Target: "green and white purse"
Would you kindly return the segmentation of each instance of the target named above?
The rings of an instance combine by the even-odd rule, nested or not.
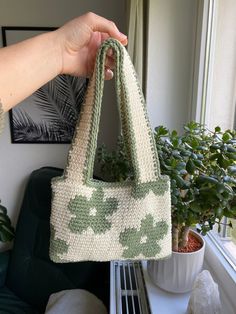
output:
[[[145,102],[130,58],[125,48],[117,40],[109,39],[101,45],[97,55],[94,73],[90,81],[85,99],[68,157],[67,165],[63,176],[52,179],[52,199],[50,257],[54,262],[71,262],[87,260],[94,261],[156,259],[164,258],[171,254],[171,217],[170,184],[168,177],[160,175],[159,161],[151,128],[149,124]],[[96,149],[104,84],[104,68],[106,53],[109,48],[112,48],[116,56],[116,64],[115,79],[117,96],[121,118],[122,133],[134,173],[134,179],[120,183],[116,182],[104,182],[93,179],[93,168]]]

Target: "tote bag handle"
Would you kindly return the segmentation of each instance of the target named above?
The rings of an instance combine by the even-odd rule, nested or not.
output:
[[[115,78],[116,91],[121,121],[121,127],[124,139],[125,146],[129,153],[131,160],[130,160],[134,173],[134,180],[137,184],[156,181],[160,178],[160,170],[158,156],[153,135],[147,114],[146,104],[132,63],[126,50],[116,39],[109,39],[103,42],[97,54],[94,73],[89,83],[85,99],[76,128],[71,148],[68,155],[68,160],[64,175],[68,179],[82,184],[87,182],[92,178],[94,161],[96,152],[102,101],[104,85],[104,74],[106,54],[108,49],[112,48],[115,54],[116,61]]]

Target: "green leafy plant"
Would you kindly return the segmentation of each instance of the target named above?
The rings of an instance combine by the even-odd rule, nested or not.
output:
[[[109,181],[120,182],[133,178],[133,174],[129,160],[126,152],[125,147],[122,136],[119,136],[118,139],[117,144],[117,148],[115,151],[111,151],[111,152],[107,149],[105,145],[102,145],[102,146],[98,148],[98,161],[103,178]]]
[[[0,203],[0,241],[5,242],[11,241],[14,237],[14,229],[11,223],[10,219],[7,214],[7,209],[3,206],[1,204],[1,200]]]
[[[162,126],[155,128],[154,136],[160,161],[161,173],[169,176],[171,183],[172,227],[172,247],[175,252],[187,245],[189,230],[191,226],[199,225],[198,230],[203,236],[217,224],[220,231],[223,217],[236,218],[236,131],[232,130],[228,130],[224,132],[217,126],[213,132],[197,122],[190,122],[184,126],[183,134],[179,135],[176,131],[170,131],[166,128]],[[125,180],[132,177],[132,170],[129,165],[129,161],[126,155],[122,139],[120,137],[117,150],[110,153],[104,146],[98,150],[98,159],[103,173],[110,176],[112,180]],[[231,220],[227,226],[232,227]]]
[[[34,105],[41,111],[41,121],[36,121],[23,109],[19,108],[14,110],[13,121],[13,126],[15,141],[18,142],[66,142],[70,142],[73,135],[87,87],[87,81],[83,78],[74,77],[67,75],[59,75],[53,80],[44,85],[35,92],[32,96],[34,101]]]

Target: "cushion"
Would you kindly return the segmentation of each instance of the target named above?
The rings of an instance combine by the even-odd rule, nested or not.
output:
[[[85,290],[77,289],[72,290],[65,290],[51,295],[47,305],[45,314],[57,314],[61,313],[80,314],[107,314],[107,311],[103,303],[94,295]]]
[[[108,306],[109,304],[109,263],[88,262],[57,264],[50,260],[49,255],[50,221],[51,199],[51,178],[62,175],[62,170],[57,168],[49,167],[44,167],[33,172],[30,177],[27,185],[17,225],[15,241],[10,259],[6,281],[6,286],[25,302],[36,308],[44,312],[48,299],[51,294],[59,291],[78,288],[87,290],[94,294]]]

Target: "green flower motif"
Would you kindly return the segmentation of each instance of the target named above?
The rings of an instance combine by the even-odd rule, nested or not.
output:
[[[53,260],[58,262],[61,261],[62,261],[61,258],[58,257],[58,254],[68,253],[68,247],[69,247],[66,241],[62,240],[58,238],[55,238],[55,229],[53,225],[50,226],[51,230],[50,245],[50,255],[53,259]]]
[[[108,198],[104,201],[104,193],[101,187],[94,191],[90,199],[88,199],[84,196],[77,196],[69,202],[68,208],[72,213],[76,215],[76,217],[72,218],[69,224],[69,227],[72,232],[76,232],[81,233],[89,227],[91,227],[96,234],[100,234],[104,233],[111,228],[111,223],[107,219],[107,217],[117,210],[118,202],[116,198]]]
[[[164,193],[170,190],[169,185],[169,179],[167,178],[162,178],[157,181],[153,182],[140,183],[135,185],[134,186],[132,190],[132,196],[136,199],[141,199],[145,197],[149,192],[151,189],[155,195],[160,196],[166,194]]]
[[[142,254],[147,258],[153,257],[161,251],[161,247],[158,243],[158,241],[164,238],[167,233],[168,229],[168,225],[165,221],[161,221],[154,224],[154,219],[152,215],[148,214],[143,220],[142,218],[140,230],[138,230],[135,228],[128,228],[120,234],[119,241],[125,249],[124,249],[122,257],[127,258],[134,258],[139,255]]]

